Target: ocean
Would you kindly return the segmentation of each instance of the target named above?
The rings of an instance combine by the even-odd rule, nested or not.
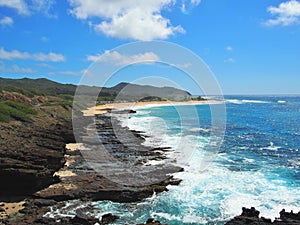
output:
[[[191,146],[196,148],[191,157],[186,159],[183,164],[184,171],[173,175],[183,180],[179,186],[168,186],[169,191],[158,194],[154,193],[152,197],[137,203],[116,203],[109,201],[93,202],[93,206],[100,210],[101,214],[110,213],[121,216],[114,224],[129,224],[144,223],[150,216],[168,225],[187,224],[209,224],[222,225],[235,216],[240,215],[243,207],[256,207],[260,212],[260,216],[274,219],[282,209],[300,211],[300,96],[225,96],[226,102],[227,120],[225,136],[217,154],[205,170],[200,170],[199,166],[206,156],[206,148],[209,143],[211,124],[211,112],[209,104],[204,104],[193,106],[196,110],[197,114],[189,114],[192,106],[158,106],[139,108],[136,114],[131,115],[129,119],[123,120],[124,124],[132,129],[143,131],[148,136],[144,144],[152,146],[166,146],[175,148],[179,145],[188,151]],[[183,124],[179,111],[188,113]],[[176,159],[176,153],[169,152],[167,157]],[[165,163],[154,161],[148,163]]]

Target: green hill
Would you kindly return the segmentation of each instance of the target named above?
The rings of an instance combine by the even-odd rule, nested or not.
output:
[[[185,100],[189,99],[191,95],[186,91],[178,89],[171,87],[156,87],[148,85],[142,85],[132,84],[123,82],[109,88],[105,87],[102,88],[99,94],[99,101],[104,100],[113,101],[117,95],[117,100],[132,100],[136,101],[143,98],[150,96],[154,96],[170,100]],[[12,79],[0,78],[0,91],[5,90],[3,91],[17,92],[29,97],[32,97],[36,95],[49,96],[58,96],[65,97],[70,100],[74,95],[76,91],[77,86],[72,84],[63,84],[49,80],[44,78],[34,79],[25,78],[21,79]],[[81,94],[88,95],[91,93],[95,93],[95,91],[100,91],[100,87],[90,86],[81,86]]]

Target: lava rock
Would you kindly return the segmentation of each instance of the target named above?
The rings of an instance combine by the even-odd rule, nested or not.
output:
[[[110,224],[114,222],[121,217],[114,215],[110,213],[107,214],[103,215],[101,221],[102,222],[99,224],[104,225]]]

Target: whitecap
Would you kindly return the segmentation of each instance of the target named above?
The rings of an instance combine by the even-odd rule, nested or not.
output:
[[[264,104],[269,103],[271,102],[259,100],[250,100],[246,99],[242,100],[234,99],[229,99],[225,101],[231,103],[236,104],[240,104],[249,103]]]
[[[235,104],[242,104],[242,101],[240,100],[234,99],[231,99],[224,101],[227,102]]]
[[[282,100],[278,100],[277,103],[286,103],[286,101]]]
[[[171,220],[182,221],[181,217],[175,215],[171,215],[167,213],[155,213],[155,212],[151,214],[151,217],[157,217],[166,219],[170,221]]]
[[[266,101],[256,100],[242,100],[242,103],[260,103],[258,104],[263,103],[270,103]]]
[[[273,142],[272,143],[271,141],[269,146],[260,148],[260,150],[269,150],[276,151],[280,149],[282,147],[280,146],[275,146]]]

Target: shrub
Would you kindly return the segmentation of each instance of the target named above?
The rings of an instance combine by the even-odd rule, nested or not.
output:
[[[13,119],[25,122],[27,122],[31,121],[30,116],[31,115],[36,115],[37,113],[32,107],[24,104],[11,101],[2,101],[4,102],[0,102],[0,121],[3,122],[8,122]]]

